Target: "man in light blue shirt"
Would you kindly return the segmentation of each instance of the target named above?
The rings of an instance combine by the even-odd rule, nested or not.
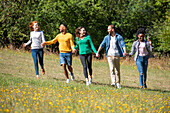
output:
[[[111,85],[113,86],[117,86],[117,88],[121,88],[120,81],[120,57],[123,57],[127,55],[126,50],[126,46],[124,40],[122,36],[115,32],[115,26],[113,25],[109,25],[108,28],[108,33],[109,33],[104,39],[100,45],[97,52],[96,57],[99,57],[99,53],[102,49],[103,48],[106,46],[106,56],[108,60],[110,70],[111,80]]]

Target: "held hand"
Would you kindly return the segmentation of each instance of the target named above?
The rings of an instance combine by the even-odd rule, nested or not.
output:
[[[125,55],[130,57],[130,54],[129,53],[125,53],[127,54]]]
[[[73,49],[72,53],[75,53],[76,51],[76,49]]]
[[[124,56],[129,56],[129,54],[127,53],[123,53]]]
[[[100,57],[99,53],[96,53],[96,57]]]
[[[24,42],[23,47],[26,47],[25,43]]]
[[[150,46],[152,47],[152,43],[153,42],[149,41]]]
[[[43,47],[45,44],[46,43],[41,43],[41,47]]]

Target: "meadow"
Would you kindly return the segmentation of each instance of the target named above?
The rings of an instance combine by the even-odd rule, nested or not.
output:
[[[67,84],[62,68],[59,63],[59,55],[53,54],[46,52],[44,56],[44,61],[46,73],[45,75],[40,74],[40,78],[41,79],[37,80],[35,74],[32,57],[30,52],[22,50],[18,50],[0,49],[0,112],[4,112],[19,113],[23,112],[32,113],[50,113],[54,112],[71,113],[113,113],[111,112],[120,113],[170,113],[170,67],[169,58],[160,58],[162,59],[155,58],[149,59],[148,75],[147,82],[148,88],[143,90],[139,89],[139,81],[138,72],[135,63],[132,58],[121,59],[121,82],[122,88],[120,89],[111,86],[108,62],[105,60],[101,60],[93,58],[93,82],[90,86],[86,86],[81,63],[78,56],[73,55],[73,65],[75,80]]]

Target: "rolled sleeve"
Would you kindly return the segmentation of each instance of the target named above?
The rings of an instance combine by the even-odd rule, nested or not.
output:
[[[126,47],[124,40],[122,36],[118,36],[120,37],[118,38],[121,46],[122,48],[125,47]]]

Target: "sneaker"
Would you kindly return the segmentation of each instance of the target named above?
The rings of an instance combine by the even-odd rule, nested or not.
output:
[[[73,80],[73,82],[75,78],[73,74],[71,76],[71,80]]]
[[[89,84],[92,84],[92,78],[89,78]]]
[[[114,87],[114,86],[117,84],[113,83],[110,85]]]
[[[75,78],[73,73],[70,72],[71,80],[75,81],[74,80]]]
[[[142,91],[144,89],[142,85],[140,88]]]
[[[147,88],[146,82],[144,85],[144,88]]]
[[[45,70],[43,69],[41,69],[42,73],[43,76],[45,74]]]
[[[122,87],[121,86],[120,83],[117,83],[116,85],[118,89]]]
[[[88,86],[89,85],[89,81],[87,77],[86,79],[86,85]]]
[[[86,85],[89,86],[89,81],[86,81]]]
[[[69,83],[70,81],[70,79],[68,79],[67,78],[66,83]]]
[[[40,78],[39,75],[36,75],[37,80],[41,79]]]

